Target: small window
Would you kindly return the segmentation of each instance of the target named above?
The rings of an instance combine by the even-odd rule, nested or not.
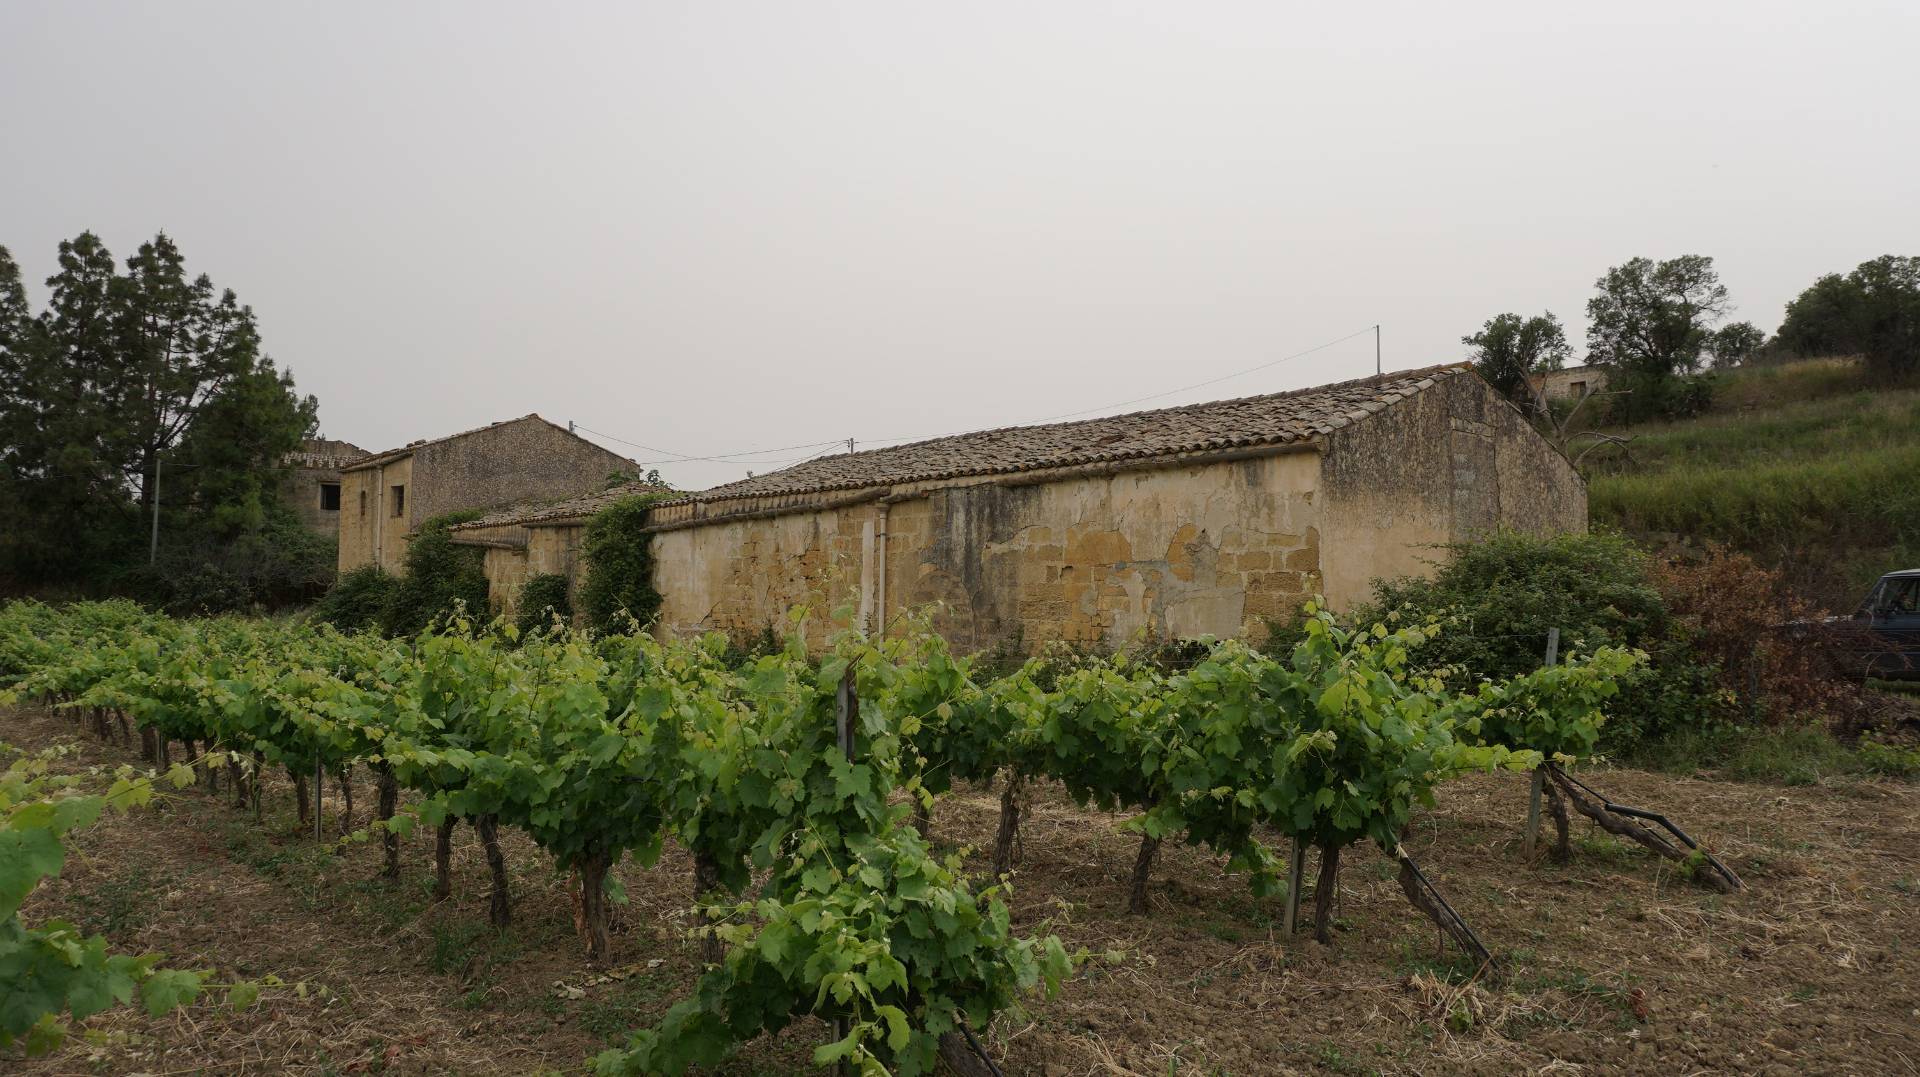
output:
[[[1586,396],[1587,387],[1587,383],[1583,381],[1573,381],[1570,385],[1570,391],[1573,396],[1582,397]]]
[[[368,496],[367,491],[362,490],[358,492],[359,510],[359,516],[366,517],[368,510]]]
[[[324,482],[319,484],[320,509],[324,511],[339,511],[341,503],[341,487],[339,483],[328,483]]]
[[[391,516],[400,517],[404,515],[406,486],[402,485],[391,486]]]

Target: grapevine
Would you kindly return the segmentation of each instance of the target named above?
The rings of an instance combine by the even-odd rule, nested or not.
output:
[[[375,773],[387,876],[397,875],[398,836],[417,820],[438,826],[441,887],[454,820],[471,819],[490,852],[497,925],[510,914],[496,827],[518,828],[577,880],[582,943],[594,963],[609,958],[605,906],[614,864],[627,855],[649,866],[669,836],[692,853],[704,972],[693,995],[594,1064],[601,1073],[671,1073],[718,1063],[742,1040],[814,1016],[838,1029],[814,1060],[874,1072],[927,1073],[967,1028],[982,1028],[1035,991],[1057,989],[1077,959],[1055,937],[1017,935],[1004,898],[1023,784],[1053,779],[1083,806],[1130,813],[1122,827],[1140,836],[1128,905],[1144,912],[1155,852],[1168,839],[1209,847],[1260,896],[1280,887],[1270,833],[1321,848],[1320,936],[1340,848],[1368,838],[1391,852],[1413,808],[1432,803],[1434,785],[1468,769],[1517,768],[1591,751],[1595,707],[1632,660],[1614,652],[1458,697],[1406,668],[1406,656],[1434,627],[1352,630],[1312,605],[1296,650],[1279,660],[1232,641],[1206,644],[1196,664],[1174,676],[1123,656],[1058,663],[1036,660],[1006,676],[984,680],[922,625],[884,640],[842,632],[821,655],[808,653],[801,621],[784,650],[731,665],[722,639],[657,640],[643,634],[532,633],[455,618],[403,642],[300,624],[168,620],[120,603],[0,607],[0,690],[86,716],[104,737],[136,727],[162,767],[176,742],[192,757],[227,763],[236,803],[259,803],[260,772],[331,773],[349,798],[341,832],[350,833],[350,773],[361,765]],[[927,812],[956,782],[1005,780],[993,875],[978,888],[956,857],[935,857],[926,835]],[[4,877],[28,893],[45,873]],[[72,1015],[94,1012],[84,991]]]

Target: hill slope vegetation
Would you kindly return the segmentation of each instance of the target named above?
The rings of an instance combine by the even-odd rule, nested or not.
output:
[[[1699,418],[1609,430],[1633,438],[1626,447],[1595,452],[1582,465],[1589,475],[1593,523],[1618,527],[1657,548],[1723,543],[1781,571],[1786,581],[1807,598],[1835,612],[1849,612],[1875,578],[1888,570],[1920,564],[1920,388],[1876,388],[1855,361],[1832,359],[1738,370],[1719,378],[1710,410]]]

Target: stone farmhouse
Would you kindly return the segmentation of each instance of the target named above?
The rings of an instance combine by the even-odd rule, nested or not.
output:
[[[667,487],[636,481],[590,493],[542,503],[524,504],[502,509],[449,529],[454,543],[485,548],[484,566],[493,602],[511,612],[528,577],[550,573],[564,576],[576,587],[584,571],[579,554],[585,526],[599,510],[625,497],[665,492]]]
[[[634,463],[534,414],[435,439],[416,441],[398,449],[362,457],[341,469],[338,569],[343,573],[372,563],[393,572],[403,571],[408,538],[427,520],[454,511],[495,508],[532,499],[562,497],[604,487],[612,474],[638,472]]]
[[[367,455],[366,451],[348,442],[321,438],[305,440],[298,451],[286,455],[280,463],[283,468],[282,493],[285,503],[292,507],[304,526],[316,533],[331,537],[338,535],[343,467]]]
[[[1165,638],[1262,634],[1266,619],[1287,620],[1316,592],[1339,609],[1366,599],[1373,578],[1428,571],[1439,545],[1510,529],[1539,533],[1583,531],[1587,521],[1586,486],[1571,464],[1469,366],[1443,366],[1303,390],[1059,424],[999,429],[820,459],[654,505],[650,525],[663,632],[753,634],[803,603],[820,615],[850,604],[868,626],[880,627],[910,609],[932,609],[934,626],[962,650],[988,647],[1009,639],[1119,645],[1145,633]],[[524,527],[537,549],[544,520],[501,518],[492,524]],[[545,570],[574,570],[571,559],[554,558]]]

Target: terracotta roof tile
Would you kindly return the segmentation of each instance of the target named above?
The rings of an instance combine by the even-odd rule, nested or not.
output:
[[[819,458],[666,502],[675,505],[864,488],[1162,456],[1178,453],[1283,444],[1327,434],[1367,417],[1445,378],[1471,369],[1463,364],[1450,364],[1313,388],[1063,423],[1003,428],[949,436],[898,446]]]
[[[669,488],[640,481],[633,481],[600,491],[549,501],[524,503],[495,510],[470,522],[454,526],[450,531],[464,531],[588,517],[617,500],[642,494],[669,492]]]
[[[339,440],[321,438],[304,440],[300,449],[285,455],[282,459],[282,466],[324,470],[336,470],[367,455],[365,450],[351,443]]]

